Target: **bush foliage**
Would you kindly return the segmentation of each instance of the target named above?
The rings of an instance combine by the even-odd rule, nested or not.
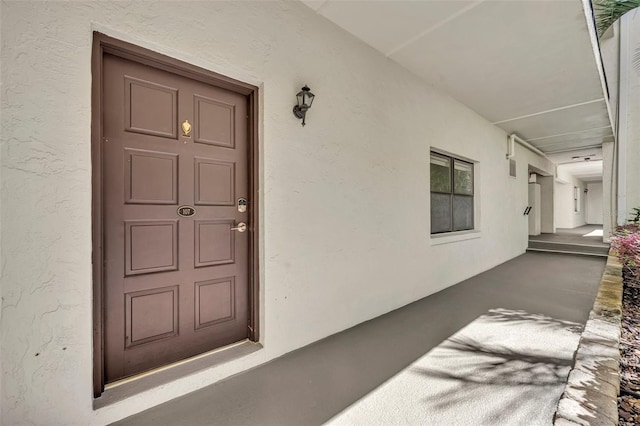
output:
[[[640,223],[634,222],[617,228],[611,240],[612,248],[617,252],[623,266],[625,279],[629,284],[640,285]]]

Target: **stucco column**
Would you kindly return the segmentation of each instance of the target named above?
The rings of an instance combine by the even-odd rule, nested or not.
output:
[[[604,142],[602,146],[603,156],[603,241],[608,243],[613,226],[615,226],[616,210],[616,197],[613,195],[617,193],[615,186],[616,182],[614,178],[614,142]]]

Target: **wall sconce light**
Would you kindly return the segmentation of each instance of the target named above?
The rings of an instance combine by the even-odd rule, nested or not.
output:
[[[306,112],[310,109],[314,99],[315,95],[311,92],[309,87],[305,85],[297,95],[297,104],[293,108],[293,113],[298,119],[302,119],[302,126],[305,126],[305,122]]]

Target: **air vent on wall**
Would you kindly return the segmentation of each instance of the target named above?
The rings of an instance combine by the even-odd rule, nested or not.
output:
[[[516,178],[516,162],[514,159],[510,159],[509,162],[509,176],[512,177]]]

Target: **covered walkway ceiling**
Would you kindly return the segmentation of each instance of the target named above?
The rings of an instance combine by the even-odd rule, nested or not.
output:
[[[303,0],[309,7],[436,87],[448,93],[509,133],[514,132],[547,154],[601,145],[603,141],[612,140],[613,134],[597,63],[581,0],[441,1],[385,1]]]

